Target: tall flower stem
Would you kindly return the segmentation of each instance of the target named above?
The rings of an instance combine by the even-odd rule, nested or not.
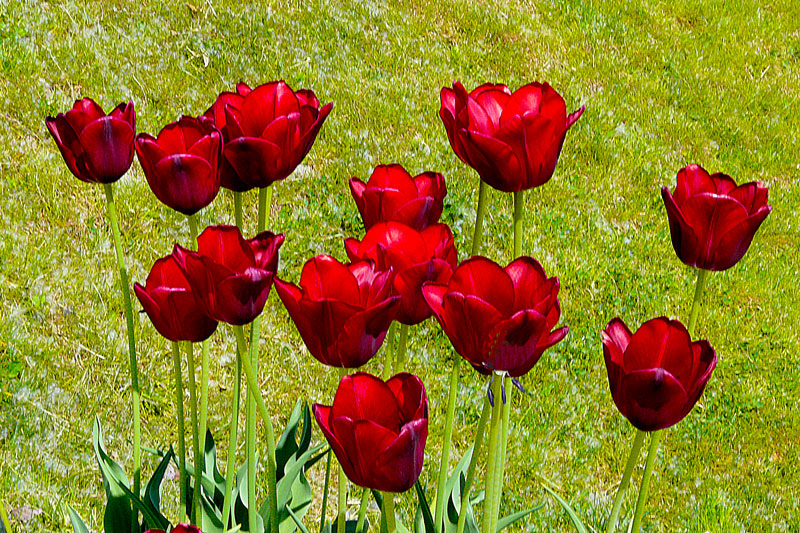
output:
[[[650,479],[652,472],[660,441],[664,431],[656,431],[652,433],[645,469],[642,478],[638,497],[635,512],[633,523],[630,531],[633,533],[638,533],[640,530],[648,493]]]
[[[192,342],[185,342],[185,351],[188,363],[188,382],[192,431],[195,476],[190,519],[192,524],[197,524],[197,510],[199,506],[201,482],[202,462],[202,456],[199,446],[198,423],[198,409],[195,370],[193,347]]]
[[[387,527],[387,533],[397,533],[397,529],[395,513],[394,497],[394,493],[388,492],[383,492],[383,507],[382,511]]]
[[[695,330],[705,290],[705,286],[709,270],[697,269],[697,276],[694,296],[687,328],[691,338],[695,333]]]
[[[613,504],[611,514],[607,522],[606,529],[606,533],[613,533],[615,530],[624,496],[628,486],[634,469],[638,461],[646,432],[637,429],[637,431],[625,468],[622,479],[618,488]]]
[[[494,506],[492,512],[492,530],[496,532],[502,497],[506,456],[510,423],[510,410],[514,389],[513,385],[505,388],[506,398],[500,398],[503,404],[500,435],[500,448],[498,451],[499,455],[495,478],[495,497]],[[506,376],[501,377],[501,391],[504,386],[502,383]]]
[[[513,218],[514,228],[514,259],[522,255],[522,237],[523,227],[524,205],[524,197],[523,195],[524,191],[519,191],[514,193],[514,214]]]
[[[393,372],[396,374],[404,370],[406,359],[407,348],[408,330],[409,326],[405,324],[401,324],[399,330],[399,339],[396,346],[394,363],[393,366]]]
[[[480,179],[479,180],[478,204],[477,204],[475,225],[472,242],[471,255],[475,256],[480,254],[482,240],[483,226],[483,222],[485,214],[485,202],[487,187],[486,183]]]
[[[483,448],[486,427],[492,410],[492,406],[486,397],[476,432],[472,455],[468,468],[465,484],[462,491],[461,500],[460,511],[457,528],[457,533],[463,533],[465,527],[466,517],[466,507],[469,501],[470,493],[474,484],[478,460]]]
[[[185,447],[184,408],[183,402],[184,402],[182,377],[180,348],[178,342],[172,341],[172,349],[174,368],[174,382],[176,409],[178,440],[179,485],[181,517],[185,513],[186,505],[186,482],[187,478],[185,464]]]
[[[236,465],[235,461],[238,435],[238,420],[240,411],[241,393],[241,381],[242,367],[241,358],[247,356],[247,349],[243,326],[234,326],[237,348],[233,395],[231,410],[230,433],[227,462],[225,492],[224,496],[222,517],[223,525],[226,529],[229,520],[232,503],[232,490],[236,475]]]
[[[205,449],[205,441],[207,426],[208,400],[209,364],[210,359],[209,354],[210,347],[208,340],[203,340],[202,345],[201,374],[200,409],[199,422],[199,448],[204,455]],[[190,246],[197,251],[199,245],[198,240],[198,228],[195,213],[187,217],[189,222],[191,241]],[[197,479],[201,479],[203,472],[202,470],[196,474]],[[203,468],[206,463],[203,461]]]
[[[634,533],[638,533],[640,529],[648,492],[650,479],[658,448],[664,432],[663,430],[652,433],[645,470],[641,482],[633,523],[631,530]],[[697,269],[697,276],[694,296],[690,312],[689,322],[687,327],[690,337],[694,335],[704,294],[708,271],[703,269]]]
[[[244,235],[243,222],[242,192],[237,191],[233,191],[234,205],[234,217],[235,225],[240,228],[240,230]]]
[[[320,524],[319,533],[323,533],[325,526],[328,498],[330,479],[331,467],[333,452],[329,447],[327,454],[325,477],[325,481],[323,491],[323,497],[321,511]]]
[[[357,523],[356,526],[355,533],[365,533],[363,530],[365,522],[367,506],[370,494],[370,489],[364,488],[362,493],[362,497],[360,503]]]
[[[339,489],[338,496],[338,508],[337,533],[345,533],[346,527],[347,488],[347,478],[340,462],[338,472]],[[340,382],[348,373],[347,368],[338,368]]]
[[[134,494],[139,495],[141,484],[141,433],[140,410],[140,392],[138,378],[138,368],[135,344],[134,321],[127,272],[123,255],[121,238],[116,207],[114,199],[112,184],[104,184],[104,191],[106,199],[107,215],[111,225],[119,274],[119,282],[124,304],[127,330],[131,387],[132,393],[133,428],[134,432],[133,442],[134,446],[133,455],[134,463],[133,476]],[[138,516],[132,522],[132,531],[138,527]],[[134,514],[138,515],[135,507]]]
[[[439,472],[437,491],[434,526],[441,531],[443,531],[443,517],[445,505],[445,491],[447,479],[448,468],[453,426],[456,396],[460,374],[460,358],[455,358],[452,369],[449,382],[449,390],[445,426]]]
[[[396,333],[397,323],[393,321],[390,325],[385,339],[384,348],[384,364],[382,372],[382,379],[385,381],[391,377],[393,362],[393,356],[396,349]]]
[[[502,427],[502,406],[501,391],[502,377],[495,375],[491,386],[494,400],[489,434],[489,438],[485,484],[485,496],[483,522],[483,533],[494,533],[493,526],[493,511],[496,494],[495,479],[497,475],[498,461],[500,458],[500,435]]]
[[[273,192],[273,186],[264,187],[259,189],[258,204],[258,233],[264,231],[266,226],[266,220],[268,219],[268,215],[270,211]]]

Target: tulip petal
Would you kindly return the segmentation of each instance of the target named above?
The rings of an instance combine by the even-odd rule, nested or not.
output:
[[[350,454],[334,431],[331,414],[332,409],[331,407],[313,403],[312,410],[319,426],[323,434],[333,450],[336,457],[340,464],[348,475],[352,481],[351,473],[356,476],[357,470],[357,466],[352,462]],[[352,421],[340,420],[336,425],[340,430],[343,435],[347,436],[349,441],[352,442]]]
[[[678,380],[664,368],[649,368],[635,371],[623,376],[620,388],[621,399],[617,404],[624,416],[638,429],[644,431],[653,431],[667,428],[679,422],[685,414],[685,409],[688,399],[684,388]]]
[[[738,263],[747,251],[757,230],[772,210],[771,206],[764,206],[757,212],[738,223],[728,228],[714,248],[710,261],[709,269],[714,270],[724,270]]]
[[[134,132],[129,123],[109,117],[102,117],[88,125],[79,135],[80,142],[84,149],[87,167],[98,181],[102,183],[109,183],[115,181],[127,172],[133,159],[133,151]]]
[[[714,259],[715,255],[728,256],[731,251],[720,248],[720,241],[742,221],[748,218],[747,210],[736,200],[729,197],[710,193],[702,193],[690,197],[681,206],[681,214],[692,229],[698,240],[698,251],[697,266],[701,268],[714,269]]]
[[[350,376],[346,376],[341,380],[334,399],[331,415],[334,420],[341,417],[346,417],[355,420],[369,420],[386,428],[398,431],[403,422],[400,416],[400,410],[396,398],[384,381],[368,373],[358,372]]]
[[[665,317],[658,317],[645,322],[632,337],[623,355],[624,370],[627,374],[637,370],[659,368],[664,368],[676,379],[681,383],[688,383],[692,372],[692,352],[689,334],[685,327],[678,320],[670,320]]]
[[[424,448],[428,432],[428,419],[414,420],[404,425],[396,439],[389,447],[384,449],[375,459],[376,471],[376,487],[388,492],[404,492],[414,486],[421,472],[424,461]]]
[[[212,168],[207,160],[196,156],[185,154],[176,154],[160,160],[152,169],[151,174],[146,176],[148,183],[159,200],[166,205],[186,215],[192,215],[208,205],[213,201],[219,190],[219,184],[215,168]]]
[[[513,305],[515,309],[521,309],[532,308],[546,296],[551,295],[552,284],[545,284],[548,280],[543,268],[535,259],[527,256],[523,256],[514,260],[504,269],[512,283],[514,294],[514,300]]]
[[[198,237],[198,250],[199,254],[224,267],[233,272],[242,272],[251,267],[255,266],[255,257],[252,249],[248,242],[243,238],[238,227],[234,226],[218,225],[206,228]]]
[[[693,229],[685,219],[674,199],[667,187],[662,187],[662,198],[664,202],[667,213],[670,229],[671,240],[675,251],[681,261],[690,266],[697,266],[699,243],[698,238]]]
[[[285,82],[279,81],[264,84],[256,88],[245,97],[241,107],[242,111],[242,125],[245,135],[253,137],[261,137],[266,128],[274,121],[291,113],[299,113],[300,109],[299,103],[295,94]]]
[[[403,372],[390,378],[386,383],[396,397],[401,413],[401,417],[405,420],[411,420],[423,418],[428,418],[428,406],[426,394],[424,386],[418,377],[409,373]]]
[[[486,302],[504,316],[510,316],[514,308],[515,294],[514,283],[505,270],[493,261],[481,256],[475,256],[462,261],[454,272],[448,285],[449,292],[473,296]]]
[[[489,303],[474,295],[449,292],[444,295],[444,319],[443,328],[457,353],[469,361],[472,365],[483,367],[487,354],[483,352],[485,342],[494,326],[503,319],[503,315]]]
[[[272,142],[253,137],[239,137],[225,145],[223,155],[241,181],[251,186],[266,187],[276,181],[275,162],[282,159],[282,150]]]
[[[525,373],[519,370],[525,368],[530,369],[537,362],[539,357],[536,353],[536,349],[540,336],[544,333],[545,319],[540,313],[532,310],[523,310],[514,314],[511,318],[497,323],[485,340],[483,350],[489,356],[484,366],[493,371],[507,371],[516,377]]]
[[[706,339],[701,341],[696,341],[692,343],[694,365],[693,368],[693,373],[686,387],[687,397],[687,407],[685,410],[685,415],[689,412],[699,399],[717,363],[717,357],[715,352]]]
[[[308,260],[303,267],[301,275],[300,284],[304,289],[307,298],[314,300],[330,299],[335,300],[340,300],[357,304],[360,299],[360,293],[358,283],[348,267],[342,264],[332,257],[327,255],[321,255]]]
[[[494,188],[503,192],[517,192],[523,189],[526,169],[524,165],[512,148],[506,143],[494,138],[475,131],[468,131],[467,134],[469,142],[464,144],[469,163],[480,175],[481,179]]]

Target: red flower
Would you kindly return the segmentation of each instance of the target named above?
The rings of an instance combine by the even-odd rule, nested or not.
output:
[[[196,526],[185,524],[179,524],[170,530],[170,533],[202,533],[202,531]],[[160,529],[149,529],[144,533],[165,533],[165,531]]]
[[[507,86],[485,84],[468,93],[460,82],[455,82],[452,89],[445,86],[440,92],[441,104],[439,114],[444,124],[451,146],[460,159],[477,171],[484,182],[497,189],[506,192],[515,192],[539,186],[547,182],[553,174],[567,131],[578,119],[584,111],[584,106],[567,116],[564,99],[547,84],[531,83],[520,88],[512,94]]]
[[[210,204],[216,196],[220,186],[218,164],[221,148],[221,135],[213,125],[206,121],[200,121],[192,117],[182,116],[179,121],[171,123],[162,129],[156,139],[144,132],[136,136],[136,150],[149,185],[158,199],[166,205],[186,215],[191,215]]]
[[[446,224],[433,224],[420,232],[404,224],[393,222],[375,224],[369,229],[362,241],[351,238],[345,240],[346,252],[351,261],[367,259],[373,260],[381,271],[391,267],[395,274],[393,285],[395,294],[400,295],[402,299],[396,320],[407,325],[416,325],[431,316],[431,311],[425,303],[421,290],[423,282],[430,281],[446,283],[458,261],[452,233]]]
[[[324,364],[336,367],[355,368],[362,366],[379,350],[401,299],[397,296],[392,296],[391,271],[376,271],[371,261],[363,261],[347,265],[342,264],[332,257],[321,255],[307,261],[303,268],[299,286],[276,279],[275,287],[309,351],[315,358]]]
[[[439,221],[443,208],[443,200],[446,195],[446,186],[441,173],[425,172],[413,178],[400,164],[377,166],[366,184],[356,177],[351,178],[349,183],[352,194],[367,230],[377,223],[394,221],[403,223],[419,231]]]
[[[284,240],[283,234],[276,235],[270,232],[263,232],[249,240],[245,240],[236,226],[209,226],[198,237],[198,252],[192,252],[175,244],[174,254],[207,314],[216,320],[235,325],[246,325],[261,313],[266,302],[278,262],[278,251]]]
[[[569,330],[566,326],[553,330],[560,317],[560,308],[558,300],[559,282],[557,278],[548,278],[539,263],[532,258],[523,256],[515,260],[504,269],[492,261],[480,256],[475,256],[462,262],[454,272],[448,283],[426,283],[423,289],[425,299],[453,345],[455,350],[481,373],[506,372],[513,377],[524,375],[534,366],[544,351],[564,338]]]
[[[222,186],[238,191],[245,191],[255,187],[265,187],[290,175],[310,150],[323,123],[332,108],[332,102],[320,107],[320,102],[311,90],[299,90],[295,93],[283,80],[264,84],[252,90],[244,83],[238,83],[236,93],[222,92],[213,106],[206,111],[205,116],[214,121],[223,134],[224,142],[222,177]]]
[[[135,115],[133,102],[121,103],[108,115],[89,97],[75,102],[71,110],[46,119],[46,126],[53,137],[70,171],[79,179],[86,182],[113,183],[123,176],[129,168],[133,160],[135,127]]]
[[[348,478],[357,485],[375,490],[390,492],[404,492],[415,484],[423,468],[424,448],[428,432],[428,405],[424,386],[417,376],[401,372],[385,382],[375,376],[359,372],[341,379],[331,407],[314,403],[313,412],[319,425]]]
[[[738,186],[729,176],[719,173],[710,175],[699,165],[690,165],[678,172],[676,187],[672,196],[667,187],[662,187],[662,197],[666,206],[673,246],[678,256],[685,264],[708,270],[725,270],[733,266],[743,257],[750,245],[755,233],[772,209],[768,204],[768,189],[757,182],[751,182]]]
[[[198,301],[177,261],[171,254],[156,261],[147,277],[146,286],[134,283],[134,292],[158,332],[170,341],[183,341],[200,342],[208,338],[217,329],[217,321],[208,316]]]
[[[684,418],[691,410],[704,390],[717,361],[715,352],[706,340],[692,342],[687,329],[678,321],[660,317],[647,321],[633,335],[621,319],[615,317],[601,334],[611,394],[618,409],[635,427],[643,431],[653,431],[670,427]]]

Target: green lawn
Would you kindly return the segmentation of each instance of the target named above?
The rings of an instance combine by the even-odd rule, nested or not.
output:
[[[720,361],[697,408],[666,434],[657,462],[645,526],[648,531],[800,531],[800,485],[796,479],[800,447],[800,311],[798,245],[800,238],[800,118],[800,31],[800,3],[793,0],[746,0],[738,4],[699,0],[563,1],[334,1],[48,2],[0,1],[0,374],[0,500],[7,510],[42,510],[29,522],[11,519],[18,531],[69,531],[65,507],[72,504],[94,529],[102,526],[103,489],[89,440],[95,414],[103,423],[109,450],[128,468],[131,462],[128,366],[123,318],[101,188],[80,182],[70,175],[45,127],[43,118],[67,110],[75,99],[90,95],[107,110],[130,97],[136,104],[138,130],[154,133],[181,114],[199,114],[240,79],[252,85],[283,78],[295,89],[310,88],[335,106],[302,168],[276,187],[270,227],[287,235],[281,254],[280,278],[297,280],[304,260],[322,252],[344,259],[343,237],[364,234],[346,183],[352,175],[366,179],[377,164],[399,162],[412,172],[440,170],[449,183],[443,220],[451,225],[464,258],[473,227],[477,176],[454,156],[438,115],[440,88],[460,79],[468,89],[489,81],[516,87],[533,80],[548,81],[564,96],[570,111],[585,103],[587,111],[569,133],[554,179],[527,195],[525,249],[561,280],[562,319],[571,333],[522,380],[530,395],[515,397],[504,500],[506,513],[546,500],[546,507],[527,518],[526,531],[568,530],[564,513],[540,488],[546,479],[571,501],[587,524],[599,529],[608,513],[635,432],[610,400],[599,331],[617,315],[633,327],[661,313],[686,320],[695,276],[674,256],[659,188],[674,185],[677,170],[689,163],[768,185],[773,209],[743,260],[731,270],[712,276],[698,331],[716,348]],[[298,397],[329,402],[336,372],[323,370],[307,353],[278,298],[272,295],[266,309],[260,378],[280,426]],[[116,188],[130,277],[142,282],[154,260],[189,239],[187,223],[154,199],[136,162]],[[137,326],[143,397],[144,445],[161,449],[175,442],[169,348],[142,313]],[[426,382],[433,416],[423,481],[431,487],[441,439],[446,382],[453,350],[433,320],[411,330],[411,369]],[[226,435],[234,332],[222,325],[213,338],[210,429]],[[490,190],[484,254],[504,264],[511,260],[511,197]],[[455,435],[459,452],[471,442],[486,383],[464,370]],[[232,196],[226,192],[198,216],[201,225],[232,221]],[[246,195],[248,234],[255,229],[255,194]],[[630,520],[635,491],[631,491],[622,518]],[[177,482],[170,482],[168,499],[175,500]]]

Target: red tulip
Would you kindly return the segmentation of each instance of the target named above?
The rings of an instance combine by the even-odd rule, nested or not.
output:
[[[299,286],[275,279],[276,290],[311,354],[322,363],[333,367],[356,368],[362,366],[379,350],[400,302],[400,297],[392,296],[391,271],[377,271],[371,261],[362,261],[345,266],[332,257],[321,255],[307,261],[303,268]]]
[[[156,139],[144,132],[136,136],[136,150],[149,185],[158,199],[166,205],[184,214],[191,215],[210,204],[217,195],[220,185],[218,163],[221,150],[221,136],[219,131],[207,121],[200,121],[192,117],[182,116],[179,121],[171,123],[162,129]]]
[[[133,160],[135,127],[135,115],[133,102],[121,103],[108,115],[89,97],[75,102],[71,110],[46,119],[46,126],[53,137],[70,171],[79,179],[86,182],[113,183],[123,176],[129,168]]]
[[[618,409],[635,427],[643,431],[653,431],[670,427],[684,418],[691,410],[703,392],[717,361],[715,352],[706,340],[692,342],[689,333],[679,321],[660,317],[647,321],[633,335],[621,319],[615,317],[601,334],[612,397]]]
[[[390,492],[404,492],[415,484],[423,468],[424,448],[428,432],[428,405],[424,386],[417,376],[401,372],[385,382],[375,376],[359,372],[341,379],[331,407],[314,403],[313,412],[319,425],[348,478],[357,485],[375,490]]]
[[[373,260],[381,271],[391,267],[395,274],[393,282],[394,293],[403,297],[395,320],[407,325],[416,325],[431,316],[431,311],[425,303],[421,289],[424,282],[429,281],[446,283],[458,261],[452,233],[446,224],[434,224],[420,232],[404,224],[393,222],[375,224],[369,229],[362,241],[351,238],[345,240],[346,251],[351,261],[367,259]]]
[[[200,342],[208,338],[217,329],[217,322],[206,314],[202,305],[198,301],[177,261],[172,255],[156,260],[147,278],[145,287],[135,282],[134,292],[158,332],[170,341],[183,341]]]
[[[438,221],[443,209],[443,200],[446,195],[446,186],[441,173],[425,172],[413,178],[400,164],[377,166],[366,184],[356,177],[351,178],[349,183],[352,194],[367,230],[377,223],[393,221],[400,222],[420,231]]]
[[[209,226],[198,237],[198,252],[192,252],[175,244],[174,254],[207,314],[216,320],[235,325],[246,325],[261,313],[266,302],[278,262],[278,251],[284,240],[283,234],[276,235],[270,232],[263,232],[249,240],[245,240],[236,226]]]
[[[662,187],[662,197],[666,206],[673,246],[678,256],[685,264],[708,270],[725,270],[733,266],[743,257],[750,245],[755,233],[772,209],[768,204],[768,189],[757,182],[751,182],[738,186],[729,176],[719,173],[710,175],[699,165],[690,165],[678,172],[676,187],[672,196],[667,187]]]
[[[444,124],[451,146],[460,159],[477,171],[481,179],[489,185],[504,192],[516,192],[539,186],[547,182],[553,174],[567,131],[583,113],[584,106],[567,116],[564,99],[547,84],[531,83],[520,88],[512,94],[507,86],[485,84],[468,93],[460,82],[455,82],[452,89],[445,86],[440,92],[441,104],[439,114]]]
[[[238,191],[245,191],[255,187],[265,187],[290,175],[310,150],[323,123],[332,108],[332,102],[322,106],[312,90],[293,91],[283,80],[265,84],[251,90],[245,83],[238,83],[236,93],[223,92],[205,114],[222,132],[224,140],[224,162],[222,168],[222,186]]]
[[[174,528],[170,530],[170,533],[202,533],[202,531],[196,526],[185,524],[177,524]],[[160,529],[149,529],[144,533],[165,533],[165,531]]]
[[[423,288],[425,299],[453,345],[454,349],[481,373],[506,372],[513,377],[521,376],[532,368],[545,350],[563,339],[569,330],[566,326],[553,330],[560,317],[560,308],[558,299],[559,283],[558,278],[548,278],[539,263],[532,258],[524,256],[516,259],[504,269],[492,261],[480,256],[475,256],[462,262],[452,275],[448,283],[426,283]]]

